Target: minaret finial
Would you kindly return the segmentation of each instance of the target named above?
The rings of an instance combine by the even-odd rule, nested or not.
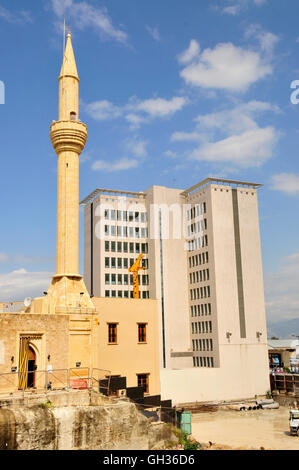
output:
[[[68,32],[67,37],[71,37],[70,26],[69,24],[68,28]]]

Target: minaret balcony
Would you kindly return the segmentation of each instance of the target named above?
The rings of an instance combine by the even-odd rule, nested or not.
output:
[[[60,121],[53,121],[50,127],[50,137],[54,148],[57,154],[63,151],[73,151],[78,153],[78,155],[81,153],[85,145],[87,138],[87,126],[80,121],[62,120]]]

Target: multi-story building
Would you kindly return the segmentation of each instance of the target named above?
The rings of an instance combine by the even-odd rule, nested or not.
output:
[[[85,205],[85,237],[84,268],[86,285],[91,295],[107,297],[133,297],[132,277],[128,270],[140,253],[144,253],[144,269],[140,276],[140,298],[158,298],[160,306],[160,355],[162,368],[219,368],[228,345],[231,350],[240,345],[260,345],[263,338],[266,342],[266,328],[257,199],[258,184],[245,182],[209,178],[184,191],[155,185],[143,193],[98,189],[81,202]]]

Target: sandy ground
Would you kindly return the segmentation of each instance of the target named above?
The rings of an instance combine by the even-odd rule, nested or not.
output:
[[[290,435],[288,418],[289,414],[289,408],[281,407],[276,410],[260,410],[243,412],[222,410],[215,412],[209,412],[197,413],[192,415],[192,434],[200,443],[211,441],[215,443],[234,448],[253,449],[259,449],[263,446],[265,449],[286,450],[299,450],[299,437]]]

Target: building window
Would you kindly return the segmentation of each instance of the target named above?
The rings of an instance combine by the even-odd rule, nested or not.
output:
[[[109,241],[105,241],[105,251],[108,252],[109,250]]]
[[[105,274],[105,284],[109,284],[110,282],[110,278],[109,280],[110,276],[109,274]]]
[[[109,268],[110,265],[110,261],[109,257],[105,257],[105,268]]]
[[[148,268],[148,259],[143,258],[142,261],[142,267],[146,268],[147,270]]]
[[[146,326],[148,326],[144,323],[140,323],[139,325],[138,323],[138,342],[141,343],[146,343]]]
[[[137,381],[138,387],[143,387],[145,393],[149,393],[149,374],[137,374]]]
[[[110,297],[110,291],[109,290],[105,290],[105,297]]]
[[[117,323],[109,323],[108,326],[108,343],[113,344],[117,343]]]

